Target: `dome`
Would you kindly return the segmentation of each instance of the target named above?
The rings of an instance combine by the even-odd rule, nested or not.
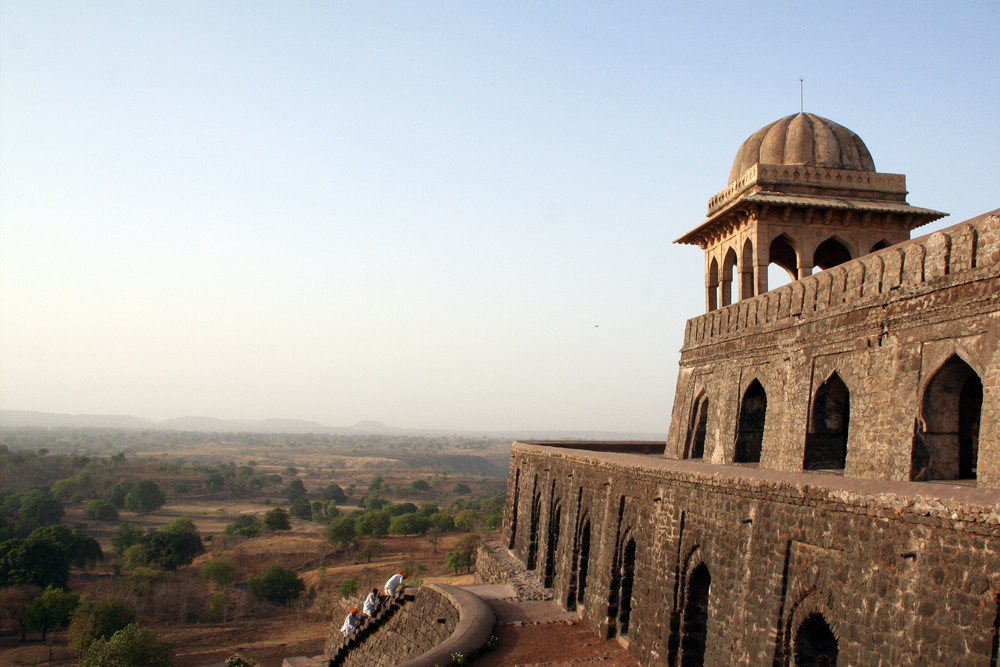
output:
[[[810,113],[798,113],[781,119],[762,128],[749,137],[740,148],[733,163],[729,178],[730,183],[739,178],[747,169],[756,164],[810,165],[831,168],[872,172],[876,171],[873,159],[862,139],[854,132],[832,121]]]

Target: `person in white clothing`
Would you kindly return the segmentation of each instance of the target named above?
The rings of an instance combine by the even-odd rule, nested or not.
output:
[[[380,599],[377,589],[373,589],[366,598],[363,605],[363,613],[369,617],[373,617],[378,609],[381,600]]]
[[[405,588],[405,580],[407,576],[404,572],[399,572],[394,575],[385,583],[384,590],[385,594],[390,597],[394,597],[399,590],[400,594]]]
[[[356,630],[359,622],[358,612],[358,608],[352,608],[346,618],[340,630],[346,637],[350,637]]]

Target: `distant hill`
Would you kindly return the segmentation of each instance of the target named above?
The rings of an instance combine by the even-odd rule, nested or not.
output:
[[[293,434],[300,433],[374,435],[406,435],[436,437],[475,437],[506,438],[512,440],[570,439],[575,440],[666,440],[666,433],[643,433],[627,432],[550,430],[488,431],[404,428],[388,426],[377,421],[367,420],[345,427],[330,427],[314,421],[270,418],[261,420],[232,420],[193,416],[156,421],[121,415],[76,415],[14,410],[0,410],[0,428],[84,428],[143,429],[221,433],[278,433]]]

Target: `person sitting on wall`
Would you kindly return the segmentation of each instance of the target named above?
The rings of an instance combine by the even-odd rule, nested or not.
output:
[[[359,623],[358,610],[357,608],[352,608],[346,618],[340,630],[346,637],[350,637],[356,630]]]
[[[399,572],[394,575],[385,583],[384,590],[385,594],[390,597],[396,596],[398,590],[401,595],[405,587],[404,580],[409,576],[403,572]]]
[[[378,594],[377,588],[373,588],[366,598],[363,605],[363,613],[369,617],[373,617],[375,614],[380,604],[381,600]]]

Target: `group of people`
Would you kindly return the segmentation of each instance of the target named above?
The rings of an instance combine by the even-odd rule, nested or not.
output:
[[[383,589],[386,597],[390,599],[401,594],[405,589],[405,580],[409,577],[406,573],[400,571],[390,577],[386,582]],[[382,602],[382,596],[380,596],[377,588],[373,588],[364,600],[363,607],[363,614],[369,618],[373,618]],[[347,637],[351,636],[357,629],[361,620],[357,607],[350,610],[341,628],[341,632]]]

